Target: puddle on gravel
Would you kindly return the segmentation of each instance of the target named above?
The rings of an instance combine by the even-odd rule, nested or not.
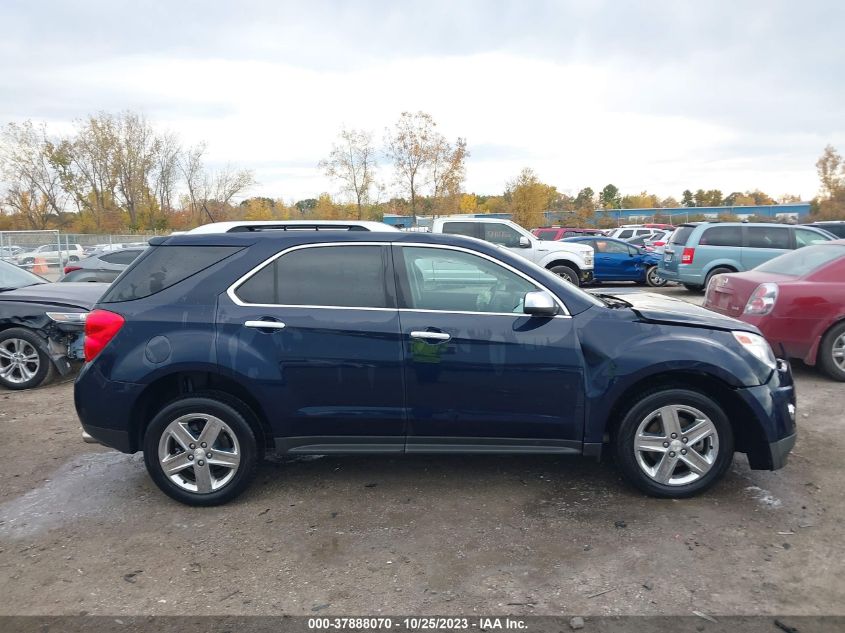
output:
[[[125,513],[120,503],[115,503],[127,489],[127,481],[145,476],[142,454],[130,455],[113,452],[82,455],[73,459],[52,473],[49,480],[19,497],[0,505],[0,538],[26,538],[83,517],[94,516],[115,516],[123,520]]]

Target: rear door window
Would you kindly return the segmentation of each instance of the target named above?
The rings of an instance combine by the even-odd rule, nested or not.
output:
[[[100,302],[107,303],[114,303],[144,298],[166,289],[223,260],[241,249],[240,247],[208,246],[157,246],[151,248],[146,256],[139,260],[136,265],[128,269],[117,283],[108,289]]]
[[[705,229],[699,240],[699,246],[742,247],[742,227],[738,226],[718,226]]]
[[[789,229],[785,227],[751,226],[747,226],[747,246],[751,248],[786,249],[790,249],[790,242]]]
[[[618,238],[620,239],[624,239],[632,237],[634,233],[634,231],[629,229],[630,230],[624,230],[619,233]]]
[[[481,223],[465,222],[444,222],[442,226],[442,232],[448,234],[454,234],[472,237],[480,237],[479,228]]]
[[[366,308],[391,308],[393,293],[388,290],[387,262],[388,258],[386,247],[375,245],[345,245],[341,246],[324,246],[296,249],[285,254],[268,264],[235,289],[235,295],[243,302],[249,304],[269,305]],[[391,275],[389,282],[394,283]]]

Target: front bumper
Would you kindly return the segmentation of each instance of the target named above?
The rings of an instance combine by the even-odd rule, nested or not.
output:
[[[785,466],[787,462],[788,456],[795,444],[797,437],[797,432],[793,434],[775,442],[770,443],[769,448],[771,454],[772,464],[772,470],[776,470]]]
[[[797,434],[796,419],[796,395],[789,362],[778,360],[777,367],[766,384],[737,390],[756,419],[760,430],[759,440],[744,448],[751,468],[761,470],[775,470],[781,468],[786,464],[788,455],[795,443]]]

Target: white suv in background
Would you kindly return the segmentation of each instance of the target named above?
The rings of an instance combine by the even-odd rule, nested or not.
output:
[[[444,217],[433,220],[432,233],[455,234],[478,238],[508,249],[576,285],[593,282],[594,256],[593,249],[588,245],[572,242],[547,241],[541,240],[519,225],[508,220],[489,218]]]
[[[36,263],[36,259],[43,259],[44,263],[50,265],[63,265],[69,262],[77,262],[86,256],[83,247],[79,244],[62,244],[61,253],[58,244],[47,244],[31,250],[27,250],[19,253],[14,257],[12,262],[20,266],[28,266]]]

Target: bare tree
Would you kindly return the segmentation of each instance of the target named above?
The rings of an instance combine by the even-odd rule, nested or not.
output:
[[[459,137],[453,147],[442,135],[436,134],[432,147],[430,162],[430,179],[434,209],[437,210],[442,204],[444,198],[454,198],[460,191],[461,186],[465,178],[465,161],[469,154],[466,148],[466,141]]]
[[[151,126],[143,116],[132,112],[123,112],[117,120],[118,137],[117,150],[114,154],[118,188],[122,204],[129,216],[130,224],[137,229],[139,212],[144,203],[149,207],[150,191],[149,183],[159,143]]]
[[[54,144],[49,140],[44,125],[37,128],[29,121],[19,124],[9,123],[0,134],[0,177],[8,184],[6,203],[15,210],[24,215],[33,228],[42,229],[46,227],[50,216],[60,217],[67,200],[67,194],[63,188],[61,175],[52,160]]]
[[[203,158],[206,147],[204,142],[189,148],[177,158],[177,165],[187,188],[191,217],[197,221],[201,216],[200,200],[204,190],[204,167]]]
[[[167,214],[173,210],[172,201],[176,187],[178,172],[178,163],[181,149],[177,136],[171,133],[166,133],[159,137],[158,151],[155,156],[155,162],[153,174],[154,191],[157,198],[159,207],[162,213]]]
[[[431,159],[432,151],[432,141],[436,134],[435,130],[436,124],[430,114],[420,111],[415,113],[403,112],[394,127],[393,131],[388,130],[385,137],[386,153],[389,159],[393,162],[397,181],[409,195],[411,214],[416,214],[416,208],[418,192],[424,181],[424,172]]]
[[[341,182],[344,193],[352,197],[357,206],[357,218],[362,220],[362,206],[370,200],[370,191],[374,184],[377,165],[376,150],[372,143],[372,134],[364,130],[344,129],[339,133],[338,142],[334,144],[331,152],[328,158],[321,161],[318,166],[331,178]]]

